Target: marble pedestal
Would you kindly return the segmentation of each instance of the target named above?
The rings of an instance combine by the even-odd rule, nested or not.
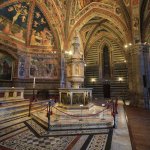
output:
[[[92,88],[59,88],[59,102],[63,104],[67,104],[66,103],[72,106],[73,104],[77,104],[78,105],[83,104],[83,106],[89,103],[89,101],[92,101]],[[83,101],[78,101],[77,98],[74,98],[75,94],[79,94],[81,98]],[[78,103],[73,103],[76,101]]]

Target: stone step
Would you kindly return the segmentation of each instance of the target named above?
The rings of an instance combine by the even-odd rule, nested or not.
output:
[[[13,120],[10,120],[6,122],[2,123],[1,122],[0,129],[0,130],[13,126],[17,125],[18,124],[23,123],[23,122],[28,120],[32,118],[28,117],[16,118],[15,118],[13,116]]]
[[[15,131],[25,127],[25,124],[23,123],[18,123],[20,124],[16,124],[3,128],[4,129],[0,129],[1,130],[2,130],[0,133],[0,137],[8,134]]]
[[[1,111],[0,116],[1,117],[3,118],[16,115],[19,114],[25,113],[29,113],[29,105],[27,105],[23,107],[18,108],[20,107],[17,107],[17,109],[13,109],[13,106],[11,110]],[[42,107],[40,106],[42,105],[36,105],[31,107],[31,112],[37,111],[42,109],[46,109],[46,106]]]
[[[14,109],[25,107],[29,106],[29,102],[25,102],[18,104],[14,104],[7,106],[1,107],[0,112],[3,111],[8,111]]]
[[[7,106],[15,104],[19,104],[17,103],[21,104],[19,103],[29,102],[29,99],[16,99],[18,100],[14,99],[9,99],[7,100],[0,100],[1,107],[2,106]]]
[[[109,130],[113,130],[110,128],[100,129],[100,128],[93,130],[95,129],[69,129],[65,130],[67,129],[63,130],[51,130],[49,131],[44,129],[34,120],[28,120],[30,121],[26,121],[26,124],[34,133],[35,134],[40,137],[41,135],[41,137],[45,136],[43,137],[56,136],[72,135],[76,135],[79,134],[77,135],[96,134],[100,133],[103,134],[107,134],[111,131]]]
[[[38,124],[43,128],[46,130],[48,129],[48,125],[47,121],[46,121],[42,119],[36,115],[32,114],[32,120]]]
[[[5,118],[0,117],[0,124],[2,124],[16,119],[22,118],[28,116],[28,115],[27,111],[26,113],[18,114],[12,116],[4,117]]]
[[[25,131],[28,130],[28,127],[24,126],[26,127],[19,128],[21,129],[16,129],[16,130],[4,135],[5,136],[1,136],[0,138],[0,142],[5,140],[13,136],[17,136],[16,135]]]
[[[107,120],[103,120],[99,117],[91,117],[93,116],[86,118],[84,117],[81,122],[81,118],[79,117],[75,117],[75,118],[70,116],[66,117],[66,115],[62,115],[58,116],[57,114],[52,114],[54,115],[50,116],[50,124],[51,130],[62,130],[79,129],[86,129],[101,128],[105,128],[112,127],[113,125],[113,121],[111,117],[108,119],[107,117]],[[37,122],[39,124],[44,128],[47,129],[48,127],[48,119],[43,112],[38,112],[40,113],[36,113],[32,114],[32,116],[33,120]]]

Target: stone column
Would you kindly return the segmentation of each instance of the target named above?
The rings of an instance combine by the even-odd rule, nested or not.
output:
[[[73,95],[72,94],[74,93],[70,92],[70,101],[71,99],[70,104],[72,107],[72,97]]]
[[[142,48],[143,53],[144,67],[143,65],[144,71],[143,78],[144,90],[144,94],[145,108],[148,108],[149,110],[150,106],[150,45],[148,45],[144,44]]]
[[[61,52],[61,80],[60,87],[63,88],[65,87],[65,61],[64,52]]]
[[[89,91],[90,95],[91,103],[92,101],[92,91],[93,90]]]
[[[21,93],[20,97],[24,99],[24,90],[22,90]]]
[[[146,61],[144,56],[145,54],[143,47],[143,45],[134,45],[130,50],[130,60],[129,76],[129,80],[130,84],[129,85],[129,89],[131,93],[132,96],[130,97],[131,99],[131,103],[136,106],[147,106],[145,105],[146,99],[144,98],[148,97],[146,95],[144,82],[146,74],[146,70],[148,69],[145,65]]]
[[[85,106],[85,101],[86,95],[86,91],[84,91],[83,96],[84,100],[83,104],[84,103]]]

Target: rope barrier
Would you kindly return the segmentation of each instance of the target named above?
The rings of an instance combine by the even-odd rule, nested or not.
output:
[[[40,108],[41,109],[41,111],[44,111],[47,108],[47,105],[43,105],[42,108]],[[34,111],[35,112],[39,111],[39,109]],[[44,106],[46,106],[45,108]],[[43,107],[44,107],[44,108]]]
[[[53,108],[54,108],[60,112],[68,116],[77,117],[81,118],[82,117],[88,117],[95,116],[105,111],[106,110],[110,109],[113,116],[113,107],[114,107],[112,102],[110,102],[106,104],[104,109],[100,111],[96,112],[98,113],[93,114],[83,115],[84,114],[80,115],[76,115],[67,113],[61,110],[54,106],[50,106]],[[37,102],[31,103],[32,108],[33,106],[34,105],[39,104],[40,106],[41,108],[42,106],[41,110],[45,111],[43,110],[47,109],[47,102],[50,102],[48,101],[39,101],[41,102]],[[37,110],[34,112],[38,111],[40,110]]]
[[[110,109],[107,107],[104,109],[98,112],[96,114],[84,115],[84,116],[83,115],[81,116],[81,115],[73,115],[73,114],[69,114],[53,106],[53,108],[54,108],[60,112],[69,116],[72,116],[72,117],[91,117],[91,116],[95,116],[105,111],[105,110]],[[112,106],[111,105],[109,106],[111,108]],[[111,107],[110,106],[111,106]]]
[[[38,101],[40,102],[35,102],[33,103],[32,101],[31,106],[31,110],[32,112],[32,107],[34,107],[34,106],[39,104],[41,106],[38,106],[42,108],[40,108],[43,112],[47,107],[47,102],[49,101],[43,101],[45,102],[42,101]],[[35,112],[40,111],[38,110],[40,109],[33,111]],[[43,105],[43,103],[44,103],[44,104]],[[43,107],[44,107],[44,108],[43,109]]]

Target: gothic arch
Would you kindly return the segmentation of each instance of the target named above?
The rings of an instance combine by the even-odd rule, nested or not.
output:
[[[100,56],[99,61],[101,62],[99,62],[101,70],[101,77],[105,79],[105,78],[111,78],[112,76],[112,67],[113,69],[112,62],[113,58],[112,57],[112,49],[113,49],[110,41],[109,40],[104,38],[100,43],[99,50],[99,58]],[[104,59],[104,51],[107,46],[108,54],[107,58],[108,57],[109,57],[108,60],[109,58],[108,62],[109,68],[106,69],[110,69],[108,71],[110,72],[108,77],[105,76],[104,73],[105,68]]]
[[[146,42],[147,41],[148,43],[149,38],[149,34],[148,34],[150,31],[150,10],[149,9],[150,5],[150,1],[143,1],[141,7],[140,19],[142,19],[140,21],[141,25],[140,23],[141,30],[141,34],[142,42]]]
[[[16,61],[18,60],[18,55],[12,52],[13,51],[9,49],[4,46],[0,46],[0,53],[3,53],[10,56]]]
[[[105,9],[93,7],[93,8],[82,15],[82,13],[79,19],[77,19],[77,20],[69,34],[68,39],[69,43],[71,41],[72,37],[73,34],[77,27],[79,31],[89,20],[93,18],[93,16],[101,17],[106,19],[114,24],[114,27],[118,28],[118,29],[122,34],[122,40],[124,37],[125,41],[126,41],[131,38],[131,36],[129,32],[129,30],[124,22],[117,16],[113,13],[112,13],[109,11]],[[88,8],[90,6],[89,4]],[[115,25],[116,23],[117,25],[117,26]]]
[[[90,41],[89,45],[91,46],[96,42],[94,41],[102,40],[102,43],[106,43],[107,41],[107,43],[111,48],[111,45],[109,41],[109,40],[113,41],[111,40],[115,40],[115,41],[121,48],[122,46],[123,53],[124,51],[123,44],[124,46],[123,40],[122,42],[120,38],[120,40],[115,39],[117,38],[111,34],[104,32],[102,32],[96,36],[92,41]],[[88,47],[85,52],[85,55],[87,55],[88,51],[90,48],[91,47]],[[101,50],[101,47],[100,48]]]

